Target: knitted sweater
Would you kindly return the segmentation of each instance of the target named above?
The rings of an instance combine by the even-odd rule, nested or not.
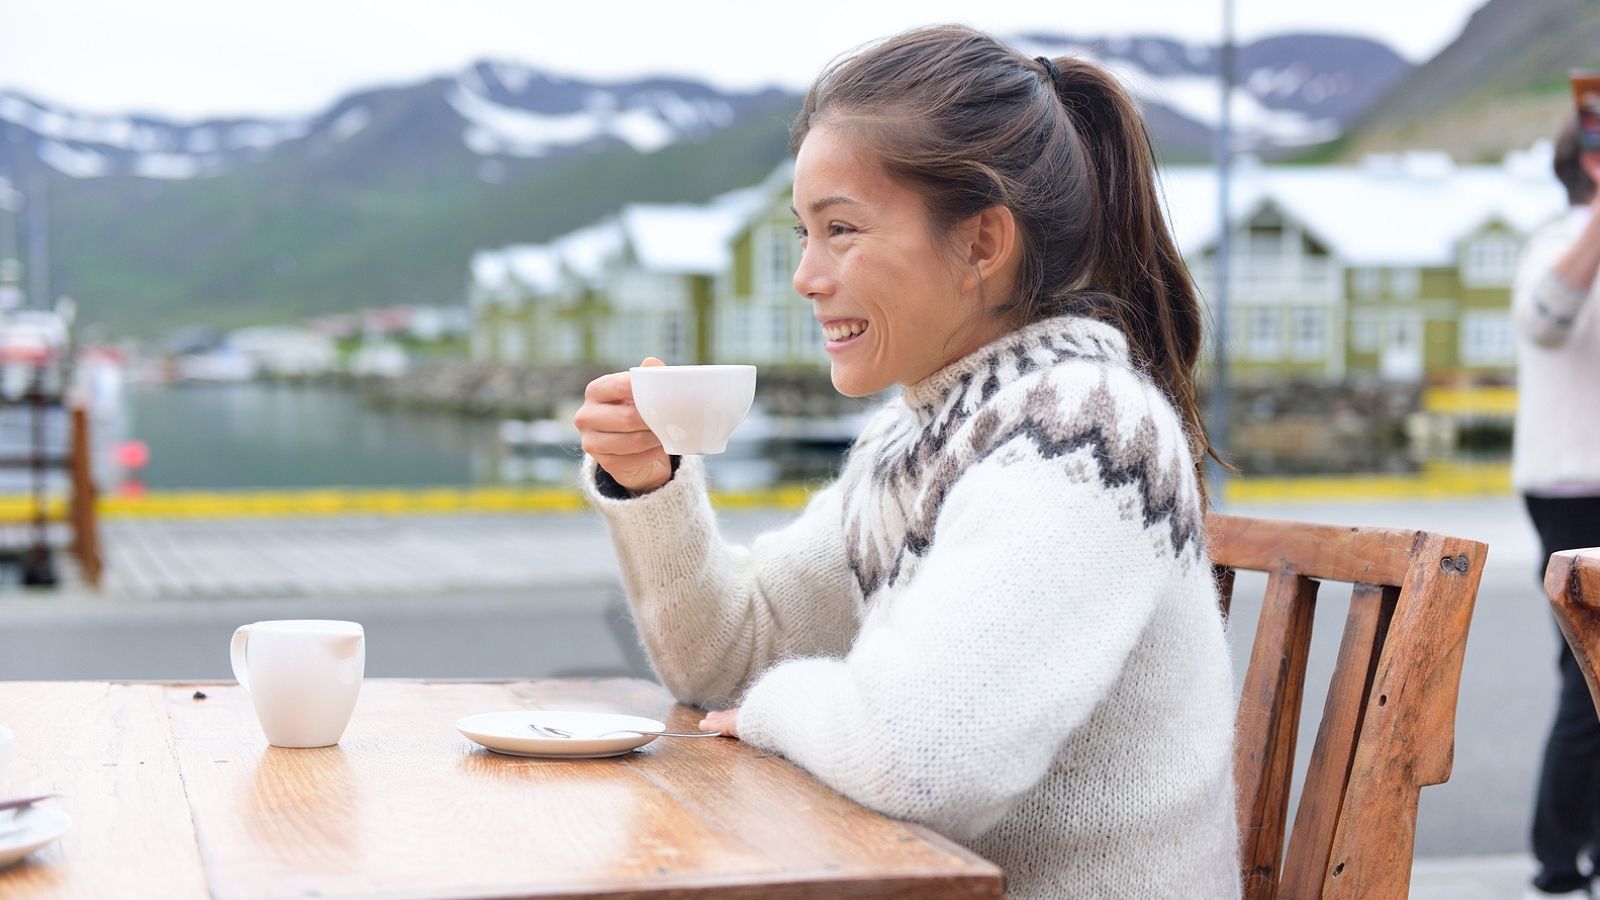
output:
[[[1589,220],[1587,207],[1576,207],[1568,215],[1533,234],[1525,248],[1513,289],[1513,312],[1518,330],[1518,407],[1514,429],[1513,482],[1518,489],[1531,494],[1565,496],[1600,496],[1600,404],[1592,398],[1600,380],[1600,281],[1584,291],[1566,283],[1552,269],[1576,241]]]
[[[587,458],[585,483],[611,531],[643,643],[662,682],[684,703],[712,707],[738,705],[740,738],[795,761],[837,791],[884,814],[925,824],[1001,866],[1012,898],[1236,897],[1240,891],[1232,762],[1234,707],[1230,664],[1204,539],[1202,509],[1184,429],[1164,395],[1130,364],[1125,340],[1115,327],[1065,316],[1027,326],[950,365],[887,404],[862,431],[838,480],[816,494],[795,522],[739,548],[718,535],[699,458],[687,457],[665,487],[631,499],[608,498],[595,488],[596,464]]]

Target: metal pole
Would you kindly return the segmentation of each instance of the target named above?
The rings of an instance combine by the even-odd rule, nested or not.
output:
[[[1231,224],[1229,210],[1231,161],[1231,96],[1234,86],[1233,0],[1222,0],[1223,30],[1219,58],[1221,101],[1215,153],[1218,194],[1218,228],[1213,260],[1214,283],[1212,301],[1214,313],[1213,332],[1213,368],[1210,387],[1208,432],[1211,441],[1219,454],[1226,455],[1229,447],[1229,371],[1227,358],[1229,342],[1229,273]],[[1223,496],[1223,483],[1227,473],[1213,461],[1209,464],[1212,499],[1217,500]]]
[[[32,160],[28,166],[30,177],[25,208],[26,214],[29,294],[27,306],[36,309],[48,309],[52,304],[49,281],[47,190],[46,177],[38,160]]]

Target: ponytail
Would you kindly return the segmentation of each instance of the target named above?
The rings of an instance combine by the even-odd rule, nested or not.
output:
[[[1206,437],[1197,402],[1193,373],[1202,347],[1203,318],[1195,288],[1165,222],[1155,182],[1152,145],[1142,118],[1128,95],[1105,69],[1070,56],[1050,60],[1047,75],[1072,121],[1091,174],[1092,207],[1101,224],[1088,234],[1089,282],[1098,299],[1099,317],[1109,319],[1125,334],[1134,355],[1183,416],[1197,464],[1205,454],[1222,461]]]

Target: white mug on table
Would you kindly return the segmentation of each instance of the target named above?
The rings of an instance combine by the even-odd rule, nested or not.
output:
[[[338,743],[354,709],[364,673],[365,647],[363,627],[353,622],[326,620],[282,620],[258,622],[238,628],[233,636],[230,651],[233,672],[241,687],[250,695],[257,717],[269,743],[277,747],[300,748],[328,746]]]

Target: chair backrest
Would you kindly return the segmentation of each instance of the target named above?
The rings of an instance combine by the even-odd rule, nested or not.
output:
[[[1231,601],[1235,569],[1264,572],[1269,577],[1237,714],[1235,763],[1245,898],[1404,898],[1408,894],[1419,789],[1446,781],[1452,765],[1455,709],[1469,623],[1487,549],[1482,543],[1418,531],[1330,526],[1212,515],[1207,528],[1225,616]],[[1354,584],[1329,690],[1285,853],[1288,805],[1315,601],[1321,580]]]
[[[1561,551],[1551,555],[1546,568],[1544,584],[1558,623],[1588,683],[1591,695],[1600,710],[1600,690],[1597,686],[1596,668],[1600,665],[1600,548]]]

